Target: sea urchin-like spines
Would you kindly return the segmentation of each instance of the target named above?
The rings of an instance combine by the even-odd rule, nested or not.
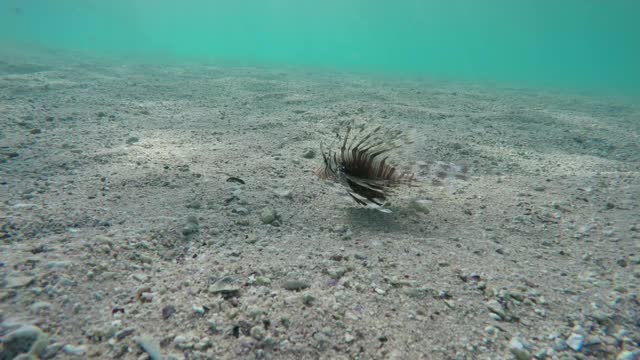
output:
[[[380,208],[385,204],[387,197],[397,186],[410,183],[415,180],[415,176],[408,172],[398,172],[396,168],[388,163],[388,155],[380,159],[380,156],[411,142],[402,131],[394,129],[382,131],[382,126],[377,126],[367,132],[365,127],[361,127],[359,133],[352,136],[353,128],[349,123],[346,127],[344,136],[338,135],[338,139],[341,144],[339,151],[325,150],[321,143],[321,148],[324,164],[316,173],[320,178],[337,183],[345,188],[350,196],[360,205]]]

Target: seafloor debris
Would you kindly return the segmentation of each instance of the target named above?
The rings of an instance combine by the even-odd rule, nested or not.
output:
[[[237,177],[232,176],[226,179],[227,182],[232,182],[240,184],[245,184],[245,181]]]
[[[379,210],[387,213],[391,211],[383,206],[387,203],[387,198],[399,186],[412,184],[416,179],[413,173],[399,170],[393,165],[388,162],[388,152],[414,142],[402,131],[394,128],[386,129],[379,125],[371,127],[364,126],[354,127],[353,122],[348,122],[344,134],[336,133],[340,147],[337,151],[326,149],[321,143],[321,150],[323,158],[323,166],[315,172],[321,178],[337,184],[346,190],[349,195],[357,204]]]

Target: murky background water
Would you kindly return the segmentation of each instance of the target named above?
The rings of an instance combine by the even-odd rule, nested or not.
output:
[[[595,0],[501,0],[475,1],[471,0],[435,1],[328,0],[322,1],[300,0],[185,1],[153,0],[67,0],[63,1],[31,0],[3,0],[0,4],[0,41],[6,44],[43,45],[51,48],[81,50],[101,55],[122,55],[162,61],[203,60],[236,64],[297,65],[378,73],[504,84],[510,86],[564,89],[576,91],[638,96],[640,89],[640,27],[636,24],[640,11],[640,2],[632,0],[603,1]]]

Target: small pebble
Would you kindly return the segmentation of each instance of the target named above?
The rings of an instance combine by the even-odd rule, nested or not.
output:
[[[496,333],[497,332],[497,328],[493,326],[490,325],[486,327],[485,326],[484,330],[486,333],[492,335]]]
[[[48,342],[48,338],[46,334],[36,326],[28,325],[24,325],[13,331],[2,338],[2,351],[0,351],[0,357],[7,356],[7,358],[12,358],[20,354],[30,353],[31,354],[41,354],[45,349]]]
[[[42,354],[41,359],[50,359],[55,357],[59,351],[63,348],[65,344],[63,343],[57,342],[52,344],[51,344],[46,347]]]
[[[182,230],[182,234],[186,237],[188,237],[198,232],[199,230],[199,226],[197,223],[191,222],[187,222],[184,226]]]
[[[136,280],[143,283],[147,281],[148,280],[148,276],[143,274],[134,274],[133,277]]]
[[[573,333],[572,333],[566,341],[566,344],[572,349],[577,352],[578,352],[582,349],[584,342],[584,336],[579,334]]]
[[[205,308],[200,305],[193,304],[192,307],[192,308],[196,314],[203,315],[205,314]]]
[[[141,335],[134,339],[135,343],[144,351],[148,354],[151,360],[162,360],[162,356],[159,344],[148,335]]]
[[[347,267],[335,267],[327,269],[327,273],[331,279],[339,279],[344,276],[347,271]]]
[[[527,342],[516,337],[513,337],[510,341],[509,346],[510,352],[519,360],[528,360],[532,357],[529,352],[529,348],[531,347]]]
[[[30,305],[30,310],[35,313],[40,313],[38,312],[50,310],[52,306],[50,303],[42,301],[38,301]]]
[[[164,320],[168,319],[169,318],[174,314],[176,313],[176,310],[174,306],[172,305],[168,305],[162,308],[162,316]]]
[[[284,189],[276,189],[274,192],[276,196],[280,197],[281,198],[291,199],[293,198],[292,193],[290,190]]]
[[[263,327],[261,326],[255,326],[250,329],[250,334],[254,339],[258,340],[262,340],[265,337],[266,333]]]
[[[213,318],[207,321],[207,325],[208,325],[210,331],[214,333],[218,331],[218,323],[215,318],[214,320]]]
[[[264,285],[262,286],[270,285],[271,283],[271,279],[267,277],[262,276],[258,276],[255,281],[257,285]]]
[[[12,289],[13,288],[18,288],[25,287],[29,285],[34,282],[35,278],[30,276],[27,276],[18,275],[14,276],[10,276],[6,277],[5,282],[5,287]]]
[[[312,305],[316,300],[316,299],[313,295],[309,294],[304,294],[303,297],[303,303],[308,306]]]
[[[486,305],[488,309],[491,313],[496,315],[501,319],[506,319],[507,317],[503,306],[496,300],[494,299],[487,301]]]
[[[265,224],[270,224],[274,223],[277,219],[278,215],[276,211],[270,208],[264,208],[260,213],[260,217],[261,221]]]
[[[315,157],[316,156],[316,152],[312,149],[309,149],[304,152],[303,157],[307,159],[311,159]]]
[[[220,294],[226,297],[230,297],[237,296],[241,290],[240,286],[233,283],[234,279],[230,277],[225,277],[220,279],[213,284],[208,287],[208,292],[212,294]]]
[[[283,287],[288,290],[295,291],[297,291],[305,289],[310,287],[310,285],[306,282],[302,280],[289,280],[284,283]]]
[[[86,346],[81,346],[83,345],[77,346],[75,346],[68,344],[62,348],[62,351],[66,354],[74,356],[82,356],[86,354],[87,350]]]
[[[636,351],[623,350],[625,351],[620,352],[616,358],[616,360],[640,360],[640,351],[636,350]]]
[[[126,328],[117,332],[116,331],[115,337],[120,340],[132,334],[135,330],[135,328],[131,327],[127,328]]]

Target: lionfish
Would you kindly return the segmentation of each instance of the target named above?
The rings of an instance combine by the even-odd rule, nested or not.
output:
[[[381,126],[376,126],[370,129],[364,126],[360,127],[359,131],[352,129],[353,122],[346,125],[345,134],[335,133],[341,146],[338,150],[325,149],[321,142],[321,151],[323,159],[323,166],[314,173],[321,178],[341,186],[357,204],[387,213],[392,211],[384,207],[389,196],[399,187],[405,185],[411,185],[416,179],[415,174],[410,172],[397,170],[397,167],[388,162],[388,152],[414,142],[400,130],[394,129],[386,129]]]

